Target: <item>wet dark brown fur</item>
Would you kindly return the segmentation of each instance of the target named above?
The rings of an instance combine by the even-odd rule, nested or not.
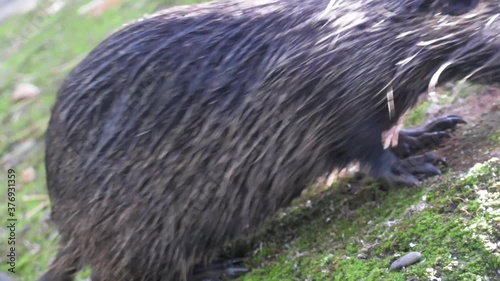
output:
[[[58,93],[47,134],[47,176],[54,220],[61,234],[61,250],[52,270],[40,280],[69,280],[68,268],[85,264],[92,266],[95,281],[144,280],[182,281],[187,279],[194,264],[208,260],[225,243],[252,232],[279,208],[285,206],[316,178],[335,167],[341,167],[355,160],[359,161],[377,177],[391,180],[391,167],[400,161],[382,146],[381,133],[394,125],[402,114],[414,105],[420,94],[426,92],[433,76],[438,73],[440,83],[467,77],[476,82],[493,83],[499,79],[500,19],[496,18],[500,10],[498,1],[396,0],[340,0],[329,2],[325,0],[264,0],[259,4],[252,1],[226,1],[174,8],[128,25],[108,38],[87,56],[69,75]],[[392,88],[395,99],[395,116],[389,118],[386,94]]]

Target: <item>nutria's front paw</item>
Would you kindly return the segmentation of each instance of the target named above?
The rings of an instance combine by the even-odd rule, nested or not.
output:
[[[467,124],[467,123],[462,117],[455,115],[449,115],[445,117],[438,118],[425,125],[423,129],[427,132],[434,132],[450,130],[454,131],[455,130],[457,125],[460,124]]]
[[[439,163],[446,164],[445,160],[440,158],[434,153],[428,153],[421,155],[407,158],[403,160],[394,163],[391,167],[391,173],[385,176],[386,180],[391,183],[396,183],[413,186],[420,186],[421,182],[417,176],[424,178],[442,174],[437,166]]]
[[[460,116],[454,115],[449,115],[445,117],[438,118],[421,127],[413,129],[402,130],[399,132],[398,145],[391,150],[400,158],[404,158],[409,156],[420,150],[434,148],[438,146],[446,139],[451,138],[447,130],[455,131],[457,124],[467,124]]]

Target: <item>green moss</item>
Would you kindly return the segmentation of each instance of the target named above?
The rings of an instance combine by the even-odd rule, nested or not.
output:
[[[471,84],[466,82],[464,83],[457,83],[454,88],[453,91],[452,95],[458,98],[462,98],[463,99],[469,97],[482,91],[485,89],[485,86],[477,84]],[[451,102],[452,102],[456,101],[455,100],[454,98]]]
[[[489,140],[494,141],[492,142],[499,143],[500,145],[500,133],[495,133],[489,136]]]
[[[497,172],[500,165],[498,159],[494,158],[489,161],[475,166],[462,178],[450,175],[421,189],[405,188],[383,192],[374,187],[369,188],[374,195],[367,202],[366,189],[348,181],[325,191],[318,197],[310,196],[305,200],[312,200],[312,208],[296,207],[278,220],[287,228],[286,224],[292,223],[295,230],[293,236],[280,243],[281,232],[274,232],[272,238],[266,237],[261,238],[275,241],[273,246],[281,250],[265,250],[273,253],[273,257],[240,279],[245,281],[266,280],[380,280],[428,280],[432,275],[447,280],[470,280],[477,277],[494,276],[499,264],[499,255],[487,247],[489,241],[495,238],[494,223],[500,221],[500,212],[483,212],[492,204],[497,210],[500,206]],[[422,261],[402,271],[387,271],[390,264],[397,257],[411,251],[418,251],[422,253]],[[365,202],[355,204],[355,209],[349,210],[350,202],[358,200]],[[345,195],[346,190],[350,190],[360,188],[354,195]],[[488,200],[484,199],[485,190],[491,193]],[[295,204],[300,207],[300,201]],[[352,186],[346,189],[347,184]]]
[[[426,101],[421,104],[412,110],[408,115],[404,123],[405,127],[409,127],[418,126],[422,124],[426,119],[426,114],[428,109],[431,104],[430,102]]]

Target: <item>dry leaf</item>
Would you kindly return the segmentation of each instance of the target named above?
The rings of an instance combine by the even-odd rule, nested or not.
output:
[[[14,101],[18,101],[24,99],[31,99],[35,98],[40,95],[41,91],[38,87],[32,84],[26,83],[20,83],[15,89],[12,95],[12,100]]]
[[[98,16],[103,13],[107,10],[116,6],[122,3],[125,0],[94,0],[89,3],[81,7],[77,12],[81,15],[91,15],[89,16],[94,17]]]
[[[32,167],[30,167],[22,171],[21,176],[21,181],[26,183],[27,182],[31,182],[35,180],[36,176],[36,172],[34,168]]]

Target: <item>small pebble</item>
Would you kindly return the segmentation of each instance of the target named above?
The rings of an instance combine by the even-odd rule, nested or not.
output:
[[[12,95],[12,100],[15,101],[26,99],[32,99],[40,95],[41,91],[38,87],[32,84],[26,83],[22,83],[18,85],[17,86]]]
[[[0,272],[0,281],[12,281],[13,279],[11,278],[6,274],[2,272]]]
[[[359,259],[362,259],[363,260],[367,258],[365,254],[360,253],[360,254],[357,255],[358,260]]]
[[[33,167],[30,167],[22,171],[21,176],[21,181],[26,183],[27,182],[31,182],[35,180],[36,176],[36,172]]]
[[[308,208],[312,208],[312,201],[311,200],[307,200],[305,204],[305,207]]]
[[[421,253],[417,252],[411,252],[401,257],[395,261],[390,265],[390,270],[397,270],[410,265],[417,263],[421,258]]]

